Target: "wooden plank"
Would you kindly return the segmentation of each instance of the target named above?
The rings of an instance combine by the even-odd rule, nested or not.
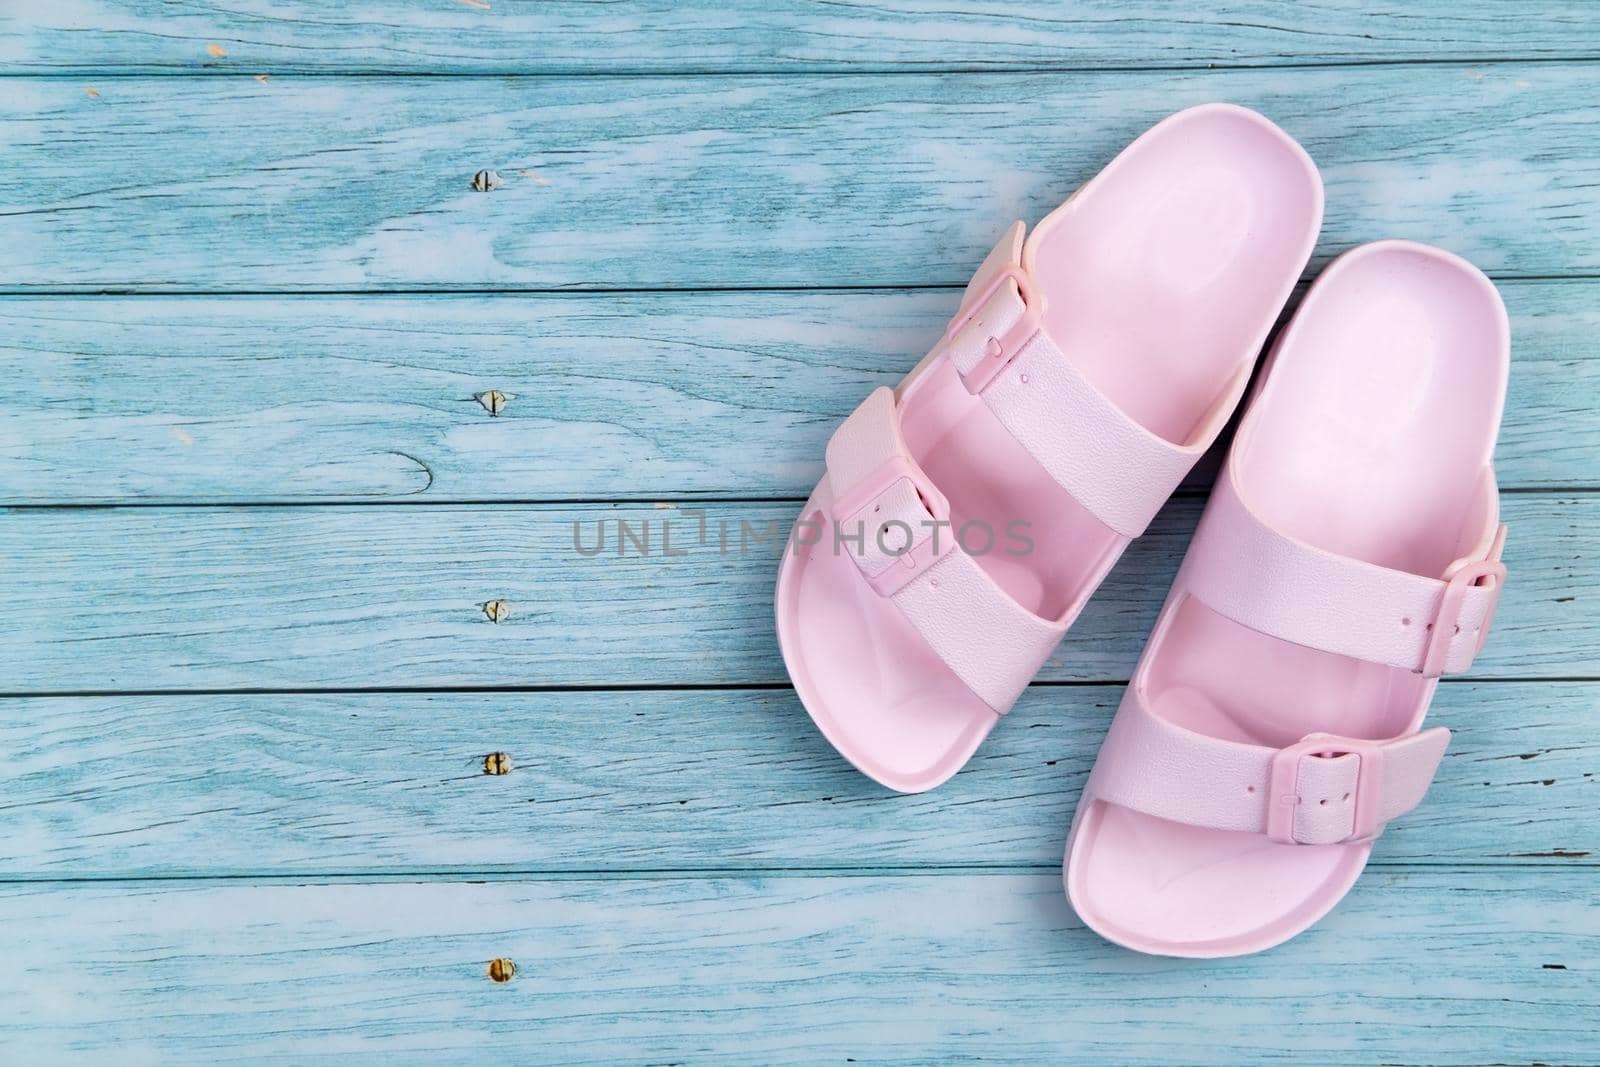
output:
[[[881,69],[1084,69],[1137,66],[1192,67],[1239,64],[1600,55],[1600,29],[1581,2],[1508,4],[1491,0],[1426,0],[1395,10],[1264,0],[1177,11],[1154,0],[1080,0],[1072,5],[998,0],[892,0],[824,5],[746,0],[626,0],[601,4],[518,4],[509,0],[463,0],[449,4],[404,0],[327,5],[298,0],[241,0],[197,6],[135,0],[114,5],[52,2],[0,17],[0,62],[17,72],[396,72],[471,74],[851,70],[866,66]]]
[[[1600,271],[1600,149],[1590,123],[1599,95],[1595,66],[1579,63],[1259,70],[1178,73],[538,79],[340,78],[119,78],[98,86],[57,78],[0,81],[0,116],[10,140],[0,159],[0,290],[193,291],[962,285],[1010,219],[1040,217],[1152,122],[1184,106],[1221,98],[1258,106],[1301,140],[1323,168],[1329,204],[1321,256],[1374,237],[1403,236],[1442,243],[1501,276]],[[494,168],[506,185],[488,194],[470,188],[479,169]]]
[[[1122,692],[1120,687],[1035,687],[956,780],[929,794],[901,797],[875,786],[831,752],[789,691],[377,694],[8,699],[0,702],[0,796],[5,796],[0,879],[497,872],[560,872],[899,867],[1049,867],[1057,865],[1074,803]],[[1442,686],[1430,720],[1456,730],[1451,749],[1424,805],[1388,830],[1373,855],[1378,865],[1437,862],[1591,864],[1600,856],[1600,827],[1591,816],[1600,764],[1600,685],[1487,683]],[[504,752],[509,773],[484,774],[485,755]]]
[[[1104,943],[1074,919],[1055,874],[586,880],[521,883],[14,887],[0,891],[0,994],[7,1006],[0,1037],[19,1062],[110,1053],[119,1062],[346,1062],[351,1052],[434,1062],[518,1050],[519,1063],[934,1063],[966,1058],[1026,1063],[1594,1063],[1600,1050],[1591,1022],[1599,1005],[1600,889],[1589,871],[1390,871],[1365,878],[1326,920],[1289,944],[1255,957],[1199,963],[1141,956]],[[514,962],[516,977],[497,985],[486,973],[496,957]]]
[[[1511,318],[1513,365],[1495,463],[1504,486],[1562,484],[1578,488],[1600,487],[1600,447],[1589,443],[1589,420],[1598,410],[1592,399],[1600,394],[1600,356],[1591,338],[1600,335],[1600,283],[1587,282],[1568,285],[1499,284]]]
[[[707,544],[696,542],[700,520],[687,512],[637,507],[406,507],[46,509],[0,515],[0,635],[1,693],[191,689],[780,683],[785,680],[772,629],[773,580],[782,533],[798,514],[795,505],[726,504],[706,511]],[[1587,677],[1600,654],[1600,635],[1590,603],[1596,589],[1600,498],[1513,494],[1503,502],[1513,533],[1506,555],[1514,576],[1500,605],[1493,639],[1474,667],[1476,677]],[[1199,500],[1176,500],[1124,558],[1042,672],[1043,679],[1111,680],[1128,677],[1199,511]],[[619,521],[648,539],[648,557],[626,542],[619,557]],[[595,548],[603,518],[607,540],[603,555],[584,558],[573,545]],[[503,621],[490,622],[483,604],[503,601]],[[664,535],[676,555],[664,559]]]
[[[242,298],[11,298],[0,306],[0,503],[329,501],[342,499],[541,500],[650,498],[668,495],[804,496],[818,479],[826,437],[873,386],[894,383],[937,339],[957,297],[952,291],[852,292],[811,292],[330,299]],[[1600,367],[1591,339],[1600,331],[1600,281],[1514,281],[1501,284],[1513,317],[1515,363],[1497,467],[1503,487],[1600,487]],[[496,415],[480,399],[493,389],[505,396]]]

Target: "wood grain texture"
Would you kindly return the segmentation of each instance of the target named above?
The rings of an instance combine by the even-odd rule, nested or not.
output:
[[[1122,691],[1120,687],[1032,688],[957,779],[931,793],[900,797],[871,783],[832,752],[789,691],[401,694],[0,699],[1,879],[501,872],[597,872],[880,867],[1051,867],[1058,864],[1074,804]],[[1591,818],[1600,790],[1600,684],[1485,683],[1442,686],[1429,720],[1456,732],[1426,804],[1390,827],[1373,853],[1378,866],[1418,863],[1592,865],[1600,855],[1600,826]],[[483,757],[505,752],[510,772],[487,776]]]
[[[928,1063],[970,1058],[1001,1062],[1368,1063],[1592,1063],[1600,1049],[1591,1021],[1600,1007],[1600,888],[1590,872],[1372,872],[1320,926],[1275,951],[1235,960],[1191,961],[1142,957],[1103,942],[1076,923],[1055,874],[586,880],[521,883],[16,887],[0,890],[0,996],[7,1005],[0,1036],[20,1061],[109,1053],[119,1062],[345,1062],[352,1053],[433,1062],[483,1056],[549,1063]],[[491,958],[513,960],[518,976],[498,985],[485,975]]]
[[[1221,99],[1257,106],[1303,143],[1323,169],[1329,206],[1319,257],[1375,237],[1408,237],[1445,245],[1499,276],[1600,271],[1600,144],[1591,133],[1600,84],[1587,64],[1548,63],[1153,73],[539,79],[339,78],[120,78],[97,87],[59,78],[0,79],[0,119],[9,142],[0,157],[0,291],[298,291],[311,290],[961,285],[1010,220],[1039,218],[1154,121],[1186,105]],[[506,181],[496,192],[474,192],[473,174],[494,168]]]
[[[468,297],[276,298],[9,298],[0,305],[0,503],[331,501],[365,499],[441,501],[631,499],[697,495],[804,496],[820,477],[826,438],[872,387],[893,383],[937,340],[958,297],[953,291],[869,292],[864,291]],[[1496,466],[1505,488],[1600,487],[1600,362],[1592,340],[1600,331],[1600,281],[1509,281],[1501,285],[1511,312],[1515,360]],[[494,416],[478,398],[493,390],[507,398]]]
[[[700,520],[686,511],[644,507],[406,507],[46,509],[0,515],[0,664],[5,664],[0,692],[339,687],[782,683],[786,678],[773,635],[772,594],[782,534],[799,514],[794,505],[725,504],[705,511],[706,545],[697,543]],[[1600,637],[1592,607],[1600,561],[1600,497],[1507,496],[1502,513],[1514,532],[1505,553],[1512,575],[1475,676],[1540,678],[1582,676],[1594,669]],[[1201,502],[1176,500],[1123,559],[1040,674],[1047,680],[1126,679],[1180,559]],[[628,542],[619,556],[619,522],[647,541],[649,557]],[[580,557],[573,542],[596,548],[604,519],[606,553]],[[481,606],[506,601],[505,621],[491,623]],[[680,556],[663,557],[665,535]]]
[[[1141,0],[718,0],[342,0],[54,0],[0,8],[0,960],[0,1060],[150,1062],[824,1063],[828,1062],[1589,1063],[1600,1061],[1600,827],[1593,820],[1600,705],[1600,422],[1594,336],[1600,324],[1600,20],[1584,2],[1245,0],[1198,9]],[[774,545],[727,557],[696,541],[695,497],[731,530],[785,528],[819,471],[822,441],[871,386],[896,380],[938,333],[958,287],[1011,218],[1037,219],[1156,118],[1215,98],[1257,106],[1307,145],[1327,179],[1329,216],[1316,262],[1366,239],[1409,236],[1459,250],[1504,282],[1517,351],[1500,460],[1513,575],[1492,641],[1470,677],[1440,687],[1433,720],[1457,732],[1430,798],[1379,841],[1372,871],[1318,928],[1266,955],[1205,963],[1141,957],[1101,942],[1073,919],[1055,870],[1078,789],[1201,505],[1190,492],[1131,551],[1032,689],[964,772],[932,795],[893,797],[852,771],[817,735],[785,683],[771,628]],[[651,557],[615,557],[616,520],[651,524]],[[604,517],[614,552],[589,560],[571,548]],[[494,958],[515,962],[511,982],[488,979]],[[667,518],[684,557],[660,556]]]
[[[119,3],[54,0],[0,15],[0,60],[10,70],[33,72],[386,72],[475,74],[903,69],[1081,69],[1134,66],[1202,67],[1223,64],[1600,55],[1600,28],[1582,2],[1505,3],[1494,0],[1426,0],[1391,9],[1275,0],[1179,8],[1152,0],[1079,0],[1072,4],[986,0],[856,0],[842,3],[773,3],[766,0],[625,0],[600,4],[525,0],[396,0],[329,3],[238,0],[193,5],[145,0]]]

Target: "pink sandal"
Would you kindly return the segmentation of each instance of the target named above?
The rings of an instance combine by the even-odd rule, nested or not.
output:
[[[1325,269],[1276,346],[1197,532],[1080,799],[1063,867],[1067,891],[1082,921],[1112,941],[1147,953],[1200,957],[1232,956],[1273,947],[1313,924],[1339,901],[1358,877],[1384,824],[1420,803],[1449,741],[1442,727],[1418,732],[1441,673],[1464,671],[1482,647],[1505,574],[1492,457],[1508,375],[1509,339],[1505,309],[1489,279],[1453,254],[1410,242],[1384,241],[1353,250]]]
[[[896,390],[878,389],[838,429],[827,447],[827,473],[807,504],[781,566],[776,597],[778,635],[790,676],[810,715],[830,742],[863,773],[896,790],[915,793],[939,785],[959,769],[1018,697],[1131,539],[1137,536],[1227,421],[1247,383],[1257,353],[1312,250],[1321,220],[1322,189],[1316,169],[1299,145],[1259,114],[1229,105],[1208,105],[1174,115],[1144,134],[1024,239],[1017,222],[979,268],[945,337]]]

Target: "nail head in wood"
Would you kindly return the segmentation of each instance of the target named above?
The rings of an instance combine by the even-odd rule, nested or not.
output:
[[[509,982],[516,975],[516,966],[512,960],[505,958],[497,958],[490,961],[487,968],[488,978],[497,983]]]
[[[495,599],[481,605],[484,615],[493,623],[503,622],[509,615],[509,603],[501,599]]]
[[[491,390],[476,394],[476,398],[483,407],[493,416],[497,416],[503,411],[511,396],[499,390]]]
[[[511,769],[511,759],[508,753],[502,752],[494,752],[484,757],[483,764],[485,774],[497,776],[507,774]]]
[[[476,191],[487,192],[501,187],[504,183],[500,176],[493,170],[485,169],[477,172],[474,176],[471,187]]]

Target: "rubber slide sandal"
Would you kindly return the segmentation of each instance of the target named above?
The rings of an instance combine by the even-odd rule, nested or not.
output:
[[[1080,917],[1103,937],[1146,953],[1200,957],[1232,956],[1270,948],[1304,930],[1332,909],[1356,880],[1385,824],[1419,804],[1449,743],[1447,729],[1419,730],[1441,673],[1465,671],[1485,640],[1505,574],[1492,457],[1509,373],[1507,313],[1492,283],[1470,264],[1444,251],[1404,241],[1385,241],[1353,249],[1324,270],[1277,343],[1174,585],[1079,800],[1063,866],[1067,892]]]
[[[777,629],[785,663],[801,700],[825,737],[862,772],[890,788],[910,793],[933,788],[961,768],[1027,685],[1131,539],[1138,535],[1227,421],[1246,387],[1256,356],[1314,245],[1323,210],[1321,181],[1306,152],[1267,119],[1241,107],[1211,104],[1174,115],[1144,134],[1025,238],[1016,222],[980,267],[943,339],[895,390],[878,389],[840,426],[827,447],[826,472],[797,522],[781,566],[776,593]]]

